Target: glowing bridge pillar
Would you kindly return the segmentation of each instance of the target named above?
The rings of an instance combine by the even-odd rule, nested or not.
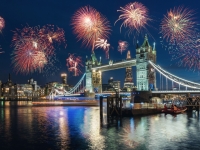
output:
[[[91,93],[95,92],[96,93],[101,93],[102,91],[102,78],[101,73],[100,71],[92,70],[92,66],[93,67],[101,65],[101,57],[99,62],[98,62],[94,53],[94,51],[91,55],[91,59],[88,59],[86,56],[85,70],[86,68],[86,90],[90,92]]]
[[[148,39],[146,34],[143,44],[139,47],[138,43],[136,49],[136,66],[137,74],[136,72],[137,80],[137,90],[140,91],[149,91],[156,90],[156,73],[153,67],[149,64],[149,60],[151,60],[154,64],[156,61],[156,56],[155,43],[153,48],[149,44]]]
[[[86,72],[86,90],[90,92],[90,93],[93,92],[92,78],[92,73],[90,72]]]

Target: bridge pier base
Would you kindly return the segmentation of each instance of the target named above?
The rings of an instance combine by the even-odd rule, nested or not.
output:
[[[99,103],[100,101],[100,126],[103,126],[103,97],[101,95],[100,99]]]
[[[108,126],[114,124],[116,124],[118,127],[118,123],[119,123],[121,127],[122,125],[122,97],[107,97],[107,124]]]

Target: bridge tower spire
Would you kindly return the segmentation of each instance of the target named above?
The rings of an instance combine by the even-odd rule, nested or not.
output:
[[[101,65],[101,57],[99,62],[96,57],[94,52],[92,52],[91,57],[89,60],[86,56],[86,58],[87,58],[85,63],[86,75],[86,91],[88,91],[90,93],[95,93],[93,92],[100,93],[102,92],[102,79],[101,72],[97,70],[92,70],[92,66],[93,67]]]
[[[123,90],[128,92],[131,91],[134,86],[133,80],[132,67],[126,67],[126,74],[125,79],[124,86]],[[131,55],[129,50],[127,53],[127,59],[126,57],[127,60],[131,59]]]
[[[146,34],[144,40],[144,41],[142,45],[139,47],[138,45],[136,48],[136,68],[137,72],[136,74],[137,90],[140,91],[145,91],[156,90],[156,73],[153,68],[149,63],[149,60],[153,62],[154,63],[156,63],[156,53],[155,44],[154,47],[151,47],[148,41],[148,38]]]

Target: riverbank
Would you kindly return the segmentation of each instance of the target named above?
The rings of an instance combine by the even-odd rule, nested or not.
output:
[[[14,106],[21,107],[26,107],[43,106],[98,106],[99,104],[98,105],[98,100],[39,100],[35,101],[0,101],[0,107],[16,107]]]

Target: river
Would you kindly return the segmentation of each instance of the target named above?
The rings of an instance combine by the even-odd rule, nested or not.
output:
[[[85,150],[104,150],[102,149],[111,150],[130,150],[134,149],[143,150],[147,149],[151,150],[192,149],[199,149],[200,145],[200,121],[197,113],[194,112],[181,114],[174,116],[170,115],[160,114],[146,116],[128,117],[124,117],[122,121],[122,126],[116,125],[106,126],[100,127],[99,111],[99,107],[67,106],[42,106],[38,107],[34,106],[5,106],[0,108],[0,150],[9,149],[26,149],[30,150],[32,149],[37,150],[41,149],[46,150],[62,149]]]

